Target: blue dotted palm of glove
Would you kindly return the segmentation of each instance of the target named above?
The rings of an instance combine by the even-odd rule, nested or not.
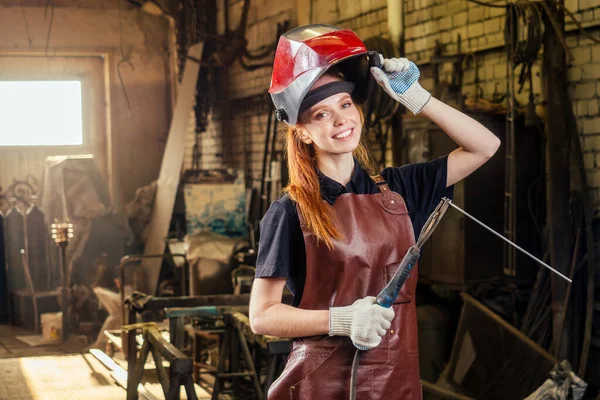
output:
[[[397,72],[388,73],[388,80],[390,85],[394,92],[399,94],[403,94],[418,80],[420,76],[420,72],[416,65],[412,62],[409,62],[409,68],[405,70]]]

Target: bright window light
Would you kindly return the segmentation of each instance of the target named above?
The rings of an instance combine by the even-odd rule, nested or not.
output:
[[[0,146],[42,146],[79,145],[83,144],[82,123],[82,106],[81,81],[0,81]]]

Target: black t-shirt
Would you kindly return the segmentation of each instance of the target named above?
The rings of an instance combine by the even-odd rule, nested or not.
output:
[[[256,270],[256,278],[279,277],[287,278],[287,287],[294,296],[293,305],[297,306],[300,302],[304,286],[306,271],[305,244],[295,204],[286,193],[272,204],[261,221]],[[443,197],[452,199],[453,187],[446,188],[447,176],[447,155],[424,163],[409,164],[399,167],[386,168],[380,173],[387,183],[390,189],[398,193],[404,198],[413,226],[416,239],[424,223]],[[355,167],[351,179],[346,186],[342,185],[318,171],[322,198],[333,205],[338,196],[344,193],[373,194],[381,192],[366,171],[355,160]]]

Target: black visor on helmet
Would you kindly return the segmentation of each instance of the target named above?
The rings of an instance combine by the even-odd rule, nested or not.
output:
[[[339,93],[347,93],[352,95],[356,86],[353,82],[345,81],[336,81],[324,85],[316,89],[309,92],[304,98],[299,109],[299,114],[307,110],[324,99]]]

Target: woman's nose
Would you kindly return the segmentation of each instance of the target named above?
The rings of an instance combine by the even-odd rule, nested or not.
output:
[[[340,126],[345,124],[347,122],[347,118],[345,114],[339,111],[335,113],[334,125],[336,126]]]

